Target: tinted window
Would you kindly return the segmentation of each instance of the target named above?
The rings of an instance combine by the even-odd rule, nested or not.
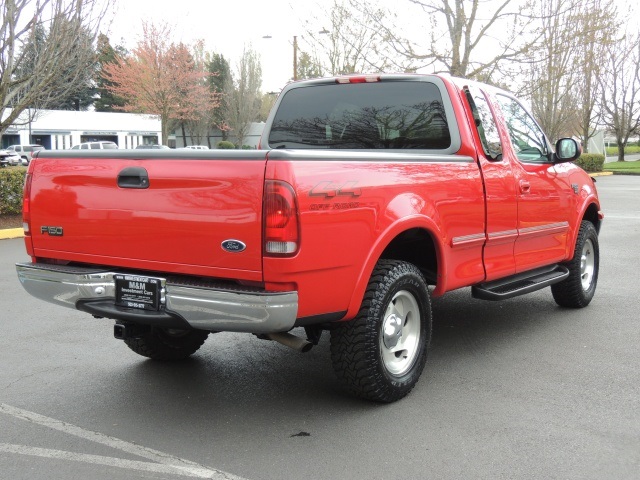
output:
[[[312,86],[293,89],[285,94],[276,113],[269,137],[269,143],[271,148],[291,148],[384,149],[447,149],[452,143],[440,91],[436,85],[424,82],[383,82],[374,83],[344,84]]]
[[[497,95],[496,98],[504,115],[514,150],[517,156],[521,161],[530,162],[543,162],[548,161],[548,153],[547,143],[544,134],[530,115],[518,102],[511,98],[501,95]]]
[[[83,149],[89,149],[89,145],[87,144],[82,144],[80,148]]]
[[[493,159],[497,159],[502,153],[501,143],[497,126],[489,105],[483,93],[475,87],[470,87],[465,90],[474,118],[474,122],[481,140],[484,152],[487,157]]]
[[[112,143],[103,143],[103,149],[116,149],[118,148],[116,144]]]

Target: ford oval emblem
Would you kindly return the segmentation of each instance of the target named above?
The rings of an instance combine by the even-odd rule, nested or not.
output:
[[[229,239],[222,242],[221,246],[224,251],[235,253],[243,252],[246,248],[246,244],[241,241],[233,239]]]

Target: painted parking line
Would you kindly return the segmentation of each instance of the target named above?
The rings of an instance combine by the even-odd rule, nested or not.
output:
[[[59,459],[116,467],[141,471],[167,473],[184,476],[220,480],[245,480],[245,479],[177,457],[97,432],[90,431],[74,425],[35,413],[5,404],[0,404],[0,412],[31,423],[49,428],[150,460],[151,462],[134,461],[112,457],[82,454],[57,450],[37,448],[21,445],[8,444],[0,443],[0,452],[36,456],[44,458]]]
[[[169,474],[200,478],[218,478],[205,473],[201,474],[184,470],[179,467],[148,462],[136,461],[104,456],[85,454],[81,454],[72,452],[57,450],[32,447],[21,445],[8,444],[0,443],[0,452],[40,457],[48,459],[57,459],[121,468],[146,472]]]

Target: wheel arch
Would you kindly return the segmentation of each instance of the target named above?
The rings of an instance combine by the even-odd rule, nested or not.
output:
[[[436,286],[436,295],[442,289],[446,275],[446,264],[443,260],[443,246],[439,229],[435,223],[430,218],[418,215],[408,218],[403,218],[389,227],[378,239],[371,250],[363,267],[360,272],[349,306],[345,319],[354,318],[360,307],[370,278],[377,262],[381,259],[403,260],[413,264],[421,270],[428,284]]]
[[[567,250],[567,259],[573,258],[577,239],[579,234],[581,222],[584,221],[588,221],[593,224],[598,234],[599,234],[602,221],[602,215],[600,211],[600,206],[596,198],[594,197],[585,202],[584,203],[582,209],[576,219],[576,223],[571,232],[571,238]]]

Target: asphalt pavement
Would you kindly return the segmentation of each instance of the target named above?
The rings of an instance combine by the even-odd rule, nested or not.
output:
[[[314,479],[638,479],[640,470],[640,342],[638,286],[640,231],[640,176],[609,176],[596,179],[606,217],[600,234],[601,268],[596,296],[590,306],[581,310],[562,309],[555,304],[548,289],[500,303],[472,299],[468,288],[434,299],[434,333],[430,358],[419,384],[407,398],[388,406],[353,399],[342,392],[332,372],[327,336],[310,353],[300,354],[250,335],[224,333],[213,335],[191,359],[177,363],[154,362],[138,356],[112,336],[113,322],[35,300],[23,291],[15,275],[14,262],[27,260],[22,239],[0,240],[0,479],[123,479],[242,478],[250,480]]]

